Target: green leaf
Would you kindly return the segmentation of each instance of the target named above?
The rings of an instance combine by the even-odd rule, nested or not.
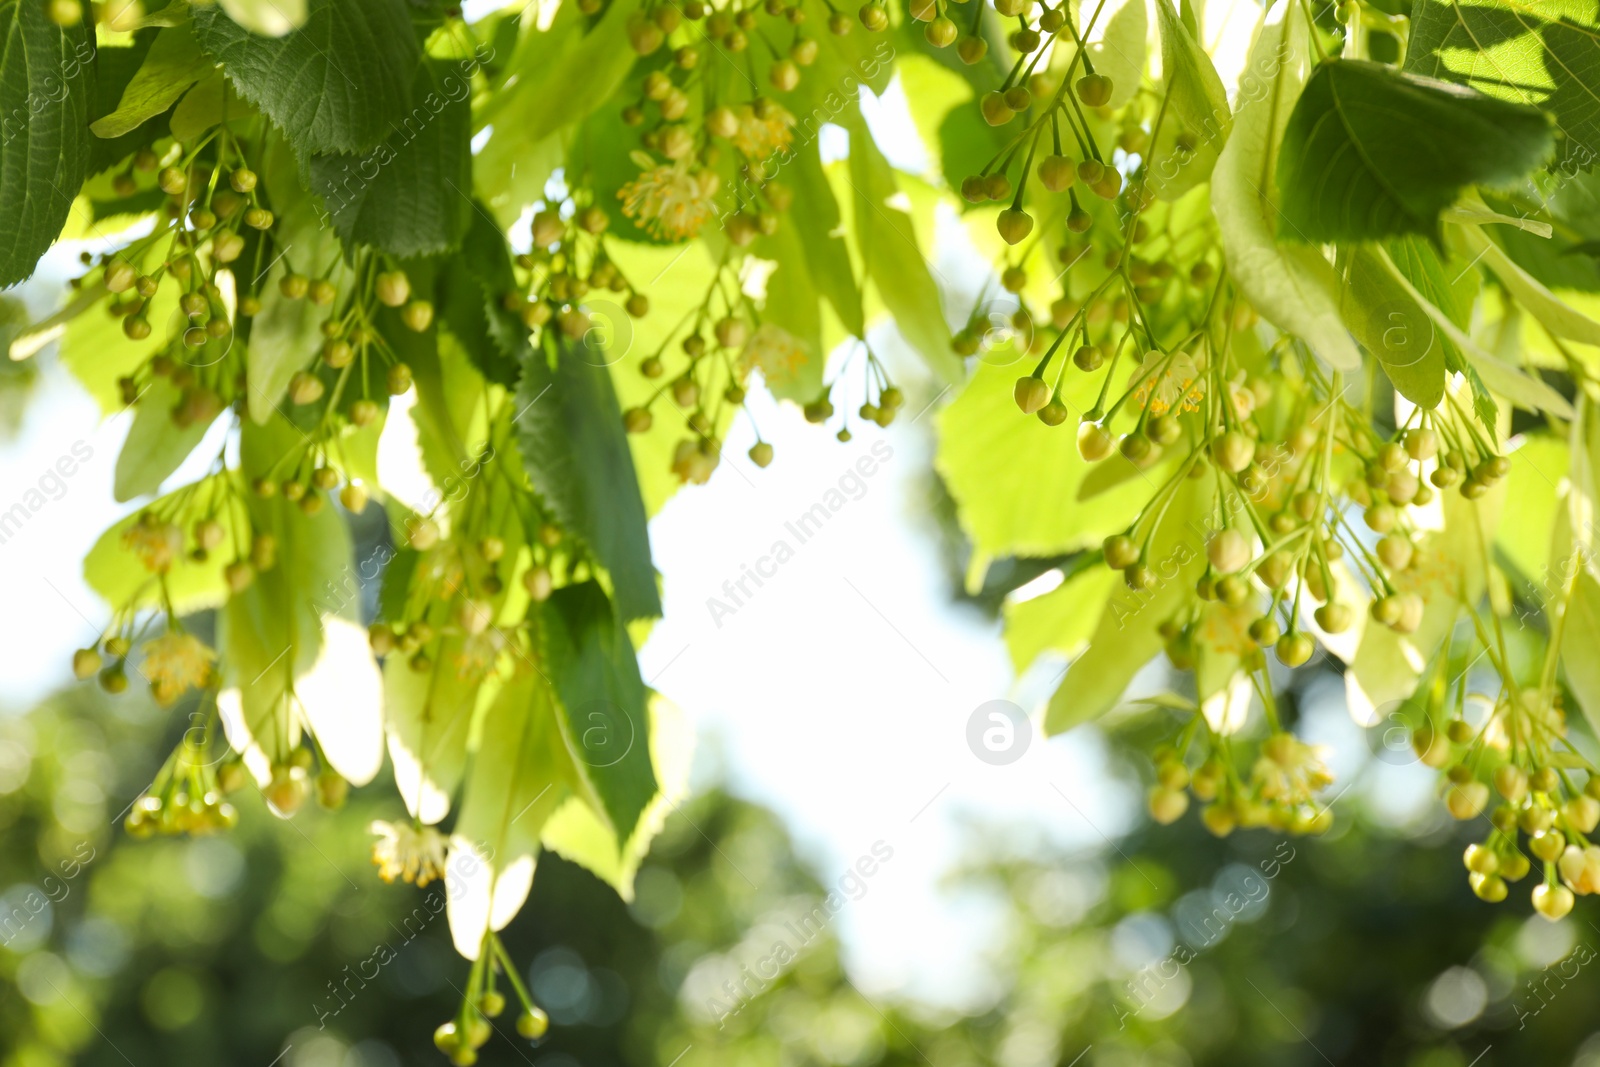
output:
[[[576,772],[621,840],[628,838],[658,788],[649,753],[650,726],[647,694],[627,632],[598,583],[590,581],[557,589],[540,610],[545,657],[560,702],[563,730]]]
[[[652,727],[649,742],[651,764],[656,768],[662,786],[629,837],[621,841],[606,822],[582,796],[571,796],[546,824],[542,837],[543,846],[583,866],[615,888],[624,900],[633,900],[633,879],[651,842],[686,791],[693,746],[693,734],[678,708],[657,695],[651,699],[649,718]]]
[[[1072,420],[1055,429],[1019,412],[1012,397],[1015,379],[1031,371],[1031,365],[998,366],[983,362],[956,398],[939,413],[939,445],[934,464],[958,504],[960,523],[978,552],[991,558],[1008,555],[1044,556],[1097,546],[1108,535],[1125,529],[1155,489],[1148,471],[1097,496],[1092,506],[1072,506],[1083,483],[1097,469],[1078,454]],[[1082,412],[1094,403],[1100,382],[1082,374],[1069,374],[1063,386],[1063,399],[1074,411]]]
[[[528,328],[517,314],[507,310],[502,301],[506,294],[520,293],[513,271],[511,256],[504,234],[477,205],[470,205],[466,233],[460,254],[452,258],[440,271],[441,303],[445,322],[468,356],[489,381],[513,388],[519,379],[521,366],[530,351]]]
[[[1156,9],[1161,38],[1162,66],[1167,113],[1150,154],[1148,178],[1151,187],[1162,199],[1173,200],[1208,178],[1230,132],[1231,118],[1225,89],[1208,55],[1168,0],[1156,0]]]
[[[963,376],[962,364],[951,352],[951,338],[937,285],[918,243],[911,215],[894,204],[900,192],[892,169],[876,145],[858,109],[852,108],[845,118],[850,137],[849,180],[854,190],[853,230],[865,275],[871,280],[902,334],[939,379],[953,384]]]
[[[219,0],[219,6],[235,22],[254,33],[270,37],[280,37],[305,24],[308,15],[306,0]]]
[[[609,370],[600,361],[604,354],[580,345],[561,345],[553,371],[543,351],[534,348],[524,363],[522,379],[517,393],[519,446],[531,483],[563,526],[581,536],[608,572],[619,612],[624,621],[660,616],[661,608],[648,537],[646,515]]]
[[[1003,610],[1005,639],[1015,672],[1020,675],[1044,652],[1051,651],[1065,657],[1077,657],[1094,632],[1101,610],[1109,597],[1117,595],[1118,573],[1100,563],[1100,556],[1086,553],[1077,573],[1071,575],[1055,590],[1019,603],[1007,602]]]
[[[1361,60],[1335,60],[1318,67],[1309,80],[1286,129],[1277,173],[1286,236],[1310,243],[1388,238],[1415,232],[1439,240],[1439,215],[1469,185],[1507,183],[1523,176],[1546,160],[1552,148],[1552,130],[1546,117],[1534,108],[1507,102],[1447,83]]]
[[[1562,636],[1561,663],[1567,684],[1576,698],[1591,728],[1600,735],[1600,658],[1594,655],[1593,643],[1596,634],[1600,632],[1600,582],[1586,569],[1578,572],[1566,610]]]
[[[195,35],[201,47],[221,63],[232,86],[281,128],[299,156],[330,152],[361,153],[374,148],[411,112],[411,88],[421,53],[405,0],[310,0],[307,18],[302,27],[278,39],[253,34],[217,7],[199,6],[194,11]]]
[[[467,959],[476,959],[487,931],[503,929],[519,911],[531,889],[540,838],[547,820],[571,794],[574,770],[562,737],[549,683],[530,668],[509,679],[487,710],[482,727],[482,736],[466,780],[460,813],[452,833],[452,854],[446,884],[450,929],[457,951]]]
[[[1106,0],[1094,24],[1087,32],[1088,56],[1096,73],[1109,77],[1114,85],[1106,106],[1114,111],[1121,108],[1137,94],[1144,74],[1148,55],[1149,18],[1146,4],[1135,0]],[[1081,12],[1084,7],[1094,8],[1095,3],[1078,5]]]
[[[1398,589],[1421,595],[1426,606],[1421,624],[1413,634],[1401,635],[1381,625],[1365,625],[1355,655],[1345,670],[1346,696],[1352,718],[1361,726],[1379,725],[1396,706],[1415,692],[1423,665],[1427,664],[1462,619],[1462,604],[1476,605],[1482,596],[1491,565],[1484,548],[1494,540],[1505,491],[1503,481],[1473,502],[1453,492],[1440,494],[1444,528],[1421,536],[1412,566],[1394,576]]]
[[[506,67],[506,80],[475,114],[478,128],[493,127],[493,131],[475,158],[474,170],[480,193],[499,218],[508,223],[542,195],[543,186],[552,169],[562,164],[561,154],[541,151],[541,143],[565,128],[581,122],[609,100],[631,71],[637,58],[628,40],[627,21],[638,8],[637,0],[614,0],[593,23],[572,4],[562,4],[548,30],[527,32]]]
[[[175,107],[169,120],[169,128],[174,139],[185,144],[193,144],[208,131],[221,123],[227,114],[237,114],[237,110],[250,110],[250,106],[239,99],[223,73],[219,68],[198,81],[181,99]]]
[[[114,500],[123,502],[158,491],[161,485],[183,462],[208,432],[211,424],[194,424],[182,429],[173,421],[172,412],[180,400],[180,392],[166,377],[157,377],[140,397],[135,407],[134,418],[116,464],[114,478]]]
[[[1574,0],[1494,0],[1488,3],[1464,3],[1453,0],[1416,0],[1411,12],[1411,28],[1404,66],[1408,71],[1469,86],[1495,98],[1552,111],[1557,127],[1563,131],[1557,162],[1567,172],[1591,166],[1600,147],[1600,25],[1593,6]]]
[[[431,61],[418,67],[412,95],[419,105],[373,152],[363,156],[318,155],[311,160],[311,188],[322,197],[343,242],[369,246],[401,258],[442,253],[457,248],[467,228],[471,212],[470,85],[441,62]]]
[[[192,85],[212,69],[212,64],[202,53],[188,24],[160,30],[140,67],[125,89],[116,110],[92,123],[90,128],[96,136],[109,139],[124,135],[171,108]]]
[[[1421,294],[1459,328],[1465,330],[1470,326],[1471,310],[1481,285],[1481,274],[1453,262],[1448,269],[1433,245],[1422,238],[1413,235],[1385,242],[1384,248],[1396,270]],[[1447,359],[1453,367],[1460,353],[1448,338],[1442,337]]]
[[[123,542],[123,536],[138,520],[143,509],[134,511],[102,533],[84,559],[83,573],[86,584],[112,608],[154,608],[169,603],[178,616],[221,605],[228,596],[228,587],[223,576],[223,568],[234,558],[231,552],[219,551],[198,562],[186,555],[175,561],[166,578],[166,600],[160,585]],[[234,475],[212,475],[152,502],[149,509],[165,515],[175,511],[182,501],[219,494],[241,492]],[[238,507],[226,507],[216,515],[226,531],[225,545],[239,544],[248,537],[241,524],[242,514]]]
[[[1522,306],[1555,336],[1592,345],[1600,345],[1600,324],[1569,306],[1519,266],[1477,226],[1465,225],[1460,228],[1468,249],[1488,267]]]
[[[475,679],[463,677],[456,664],[465,638],[453,634],[440,639],[429,652],[433,664],[425,671],[414,670],[405,655],[391,655],[385,659],[383,674],[388,748],[396,785],[410,813],[424,824],[436,824],[449,813],[452,796],[465,771],[470,727],[478,700],[490,692]]]
[[[1190,521],[1202,515],[1209,502],[1209,490],[1188,481],[1179,487],[1163,522],[1151,540],[1147,558],[1158,579],[1153,587],[1138,591],[1115,587],[1100,616],[1086,651],[1074,661],[1049,703],[1045,724],[1046,735],[1055,735],[1097,718],[1116,707],[1136,672],[1161,651],[1164,642],[1157,628],[1193,594],[1194,583],[1206,564],[1203,530]]]
[[[846,330],[857,336],[863,335],[865,329],[860,296],[845,237],[839,231],[841,218],[838,204],[822,166],[819,147],[809,146],[799,151],[783,174],[783,180],[795,194],[789,217],[803,222],[790,227],[798,232],[813,285],[829,302]]]
[[[1278,192],[1274,179],[1277,152],[1294,105],[1307,77],[1310,47],[1305,24],[1290,0],[1277,0],[1260,26],[1240,88],[1240,103],[1231,134],[1218,159],[1211,179],[1211,200],[1231,277],[1253,306],[1274,326],[1305,341],[1320,357],[1338,369],[1350,371],[1360,367],[1360,356],[1339,313],[1339,279],[1318,250],[1278,242]]]
[[[1400,288],[1432,321],[1465,359],[1462,366],[1473,386],[1475,408],[1487,427],[1493,424],[1493,405],[1485,393],[1479,394],[1484,387],[1529,410],[1546,410],[1570,419],[1574,413],[1571,404],[1558,392],[1542,381],[1503,361],[1479,347],[1463,329],[1419,292],[1406,278],[1394,269],[1382,251],[1377,253],[1392,272],[1392,279]]]
[[[116,110],[128,86],[140,70],[160,30],[150,30],[131,35],[126,48],[97,42],[95,57],[95,98],[90,113],[91,122],[101,120]],[[168,132],[163,122],[146,122],[127,134],[113,139],[91,138],[89,174],[100,175],[125,160],[138,149],[150,146]]]
[[[278,410],[292,376],[313,361],[322,344],[321,323],[328,314],[305,298],[292,299],[281,294],[280,282],[291,270],[314,278],[339,261],[338,245],[331,231],[320,224],[309,196],[301,189],[291,155],[281,140],[274,140],[268,147],[261,177],[279,218],[276,236],[282,252],[260,285],[261,310],[252,318],[247,355],[248,384],[247,411],[253,421],[263,424]]]
[[[761,314],[761,323],[748,351],[761,351],[762,330],[780,329],[792,336],[804,351],[804,359],[793,363],[773,360],[760,364],[764,381],[775,397],[803,403],[821,394],[826,351],[824,347],[820,298],[800,231],[811,226],[782,226],[774,235],[761,237],[751,248],[758,258],[777,262],[777,267],[766,280],[766,294]]]
[[[1426,410],[1435,409],[1443,400],[1446,381],[1445,341],[1427,313],[1397,285],[1392,264],[1369,248],[1358,247],[1348,260],[1342,310],[1352,332],[1379,363],[1399,394]]]
[[[87,22],[71,28],[59,28],[48,19],[44,6],[31,0],[0,0],[0,217],[6,221],[5,238],[0,248],[0,288],[9,287],[31,275],[36,263],[60,233],[88,171],[92,146],[88,129],[89,109],[94,98],[94,51],[91,26]]]
[[[289,759],[305,724],[296,690],[297,680],[311,671],[323,648],[323,610],[354,607],[338,594],[351,566],[351,543],[341,515],[329,507],[310,517],[288,500],[243,494],[252,530],[271,534],[277,542],[276,565],[259,573],[247,589],[230,597],[219,614],[219,647],[224,689],[238,694],[218,701],[231,743],[260,785],[270,783],[273,767]],[[240,433],[240,472],[246,480],[274,471],[283,456],[301,446],[302,436],[285,419],[279,418],[262,427],[245,422]]]

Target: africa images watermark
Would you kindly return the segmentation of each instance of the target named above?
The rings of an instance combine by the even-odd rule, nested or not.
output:
[[[437,83],[437,89],[428,93],[399,123],[391,122],[393,135],[364,156],[344,165],[337,175],[330,169],[320,184],[327,212],[322,221],[327,226],[331,216],[353,204],[358,205],[370,184],[377,179],[382,169],[397,158],[397,152],[409,147],[433,121],[437,120],[451,103],[462,104],[471,97],[471,77],[483,66],[495,60],[495,49],[487,44],[479,44],[471,57],[457,61],[458,73],[445,74]]]
[[[61,500],[67,494],[69,487],[67,481],[95,455],[92,446],[80,439],[72,444],[68,454],[64,454],[37,479],[36,485],[26,490],[21,498],[0,513],[0,545],[5,544],[18,535],[27,522],[46,507],[49,502]]]
[[[784,523],[784,529],[793,542],[783,537],[776,539],[767,553],[757,558],[754,565],[742,564],[740,575],[723,582],[721,589],[723,599],[714,595],[707,598],[706,606],[715,627],[721,630],[724,618],[735,614],[751,600],[757,591],[778,574],[778,569],[796,556],[796,549],[816,537],[830,519],[838,514],[850,503],[862,499],[868,492],[868,481],[895,455],[892,446],[885,440],[879,439],[870,446],[870,455],[862,455],[837,478],[835,485],[826,490],[820,499],[791,521]]]
[[[705,1013],[723,1029],[728,1019],[739,1014],[744,1007],[771,987],[800,955],[816,941],[846,904],[863,900],[870,888],[870,881],[894,856],[894,848],[882,839],[873,842],[867,853],[860,856],[836,881],[837,886],[807,912],[782,924],[782,932],[764,953],[752,962],[740,964],[737,977],[722,981],[721,990],[729,998],[725,1001],[714,995],[706,998]]]
[[[476,874],[481,865],[477,850],[491,862],[494,849],[480,842],[475,848],[453,849],[444,868],[444,880],[448,888],[443,892],[435,890],[425,895],[423,902],[401,919],[402,927],[394,927],[403,936],[395,948],[389,941],[381,942],[366,956],[352,965],[347,963],[337,979],[330,979],[327,984],[330,996],[322,998],[331,1008],[314,1002],[312,1008],[318,1019],[318,1029],[325,1029],[329,1019],[337,1017],[369,983],[375,981],[383,968],[398,958],[399,953],[446,911],[452,888],[459,894],[462,881]]]
[[[88,840],[79,842],[69,857],[58,862],[56,874],[46,875],[39,887],[29,886],[14,905],[0,908],[0,946],[7,947],[41,914],[53,904],[60,904],[71,894],[71,882],[96,858],[96,850]]]
[[[1251,870],[1238,880],[1239,884],[1223,894],[1213,890],[1201,909],[1185,909],[1181,900],[1175,920],[1183,939],[1172,951],[1155,963],[1147,964],[1126,981],[1124,991],[1132,1009],[1119,1009],[1119,1029],[1126,1029],[1127,1020],[1140,1014],[1187,965],[1222,939],[1247,910],[1253,907],[1264,908],[1270,893],[1270,884],[1296,856],[1296,850],[1286,841],[1280,841],[1270,858],[1260,861],[1257,871]]]

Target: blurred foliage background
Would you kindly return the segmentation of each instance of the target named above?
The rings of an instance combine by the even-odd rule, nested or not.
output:
[[[536,1047],[519,1040],[506,1016],[480,1062],[555,1067],[878,1064],[1128,1067],[1135,1065],[1395,1064],[1422,1067],[1600,1063],[1600,966],[1591,966],[1600,935],[1585,907],[1554,926],[1511,904],[1491,908],[1472,897],[1458,864],[1465,831],[1447,823],[1401,832],[1350,802],[1328,838],[1281,842],[1258,831],[1213,840],[1190,817],[1172,828],[1143,827],[1100,851],[1064,854],[1035,830],[974,825],[955,888],[983,895],[1006,917],[985,966],[997,978],[971,1013],[867,999],[847,978],[835,922],[804,923],[829,890],[807,867],[775,814],[718,789],[705,790],[672,818],[644,868],[631,906],[558,857],[542,858],[532,901],[506,939],[554,1026]],[[361,863],[369,820],[395,813],[357,793],[341,811],[309,811],[289,824],[270,817],[256,798],[240,797],[241,825],[227,836],[134,841],[112,827],[183,725],[140,699],[111,701],[78,686],[0,722],[0,1061],[9,1067],[175,1063],[355,1067],[443,1063],[429,1036],[457,1003],[466,966],[451,953],[440,887],[385,886]],[[1112,741],[1120,775],[1134,780],[1144,764],[1127,746],[1158,725],[1135,719]],[[770,980],[749,977],[780,938],[797,949]]]

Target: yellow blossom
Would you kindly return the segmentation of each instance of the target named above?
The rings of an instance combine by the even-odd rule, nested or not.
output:
[[[635,180],[622,187],[618,194],[623,203],[623,213],[658,238],[680,240],[694,237],[716,213],[715,196],[720,178],[713,172],[691,168],[684,163],[651,166],[647,156],[641,164],[646,167]]]
[[[758,115],[753,107],[746,105],[738,109],[738,130],[731,139],[735,147],[750,160],[759,162],[792,144],[795,117],[780,105],[767,101]]]
[[[780,385],[793,381],[801,367],[809,360],[809,354],[802,341],[772,323],[763,323],[747,341],[740,362],[746,374],[752,369],[759,369],[768,385]]]
[[[193,636],[185,633],[169,632],[145,644],[142,672],[149,683],[156,701],[163,706],[169,705],[189,689],[204,686],[211,676],[211,665],[215,657],[215,652]]]
[[[181,529],[174,524],[157,520],[148,513],[124,532],[122,539],[123,546],[136,555],[147,569],[154,573],[165,573],[182,552],[183,535]]]
[[[495,669],[500,653],[506,646],[506,639],[502,632],[496,629],[490,629],[468,636],[463,640],[460,651],[454,658],[458,677],[464,681],[485,681]]]
[[[1135,374],[1134,400],[1142,406],[1148,406],[1149,414],[1156,416],[1172,411],[1188,412],[1197,411],[1205,393],[1203,364],[1184,351],[1167,354],[1152,350],[1146,354]]]
[[[369,831],[379,836],[373,845],[372,858],[381,879],[391,883],[398,879],[423,887],[444,874],[445,866],[446,838],[432,827],[416,828],[408,824],[376,820],[370,824]]]

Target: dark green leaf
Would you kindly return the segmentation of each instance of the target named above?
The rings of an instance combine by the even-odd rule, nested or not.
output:
[[[47,19],[44,5],[31,0],[0,0],[0,145],[0,214],[7,226],[0,248],[0,289],[29,277],[38,261],[60,233],[89,168],[92,139],[87,127],[94,90],[92,27],[59,28]]]
[[[402,258],[437,254],[452,250],[461,242],[471,215],[470,86],[445,64],[430,62],[419,66],[412,93],[417,105],[379,147],[364,156],[324,155],[313,158],[310,169],[313,190],[321,195],[343,241],[369,246]]]
[[[1559,144],[1557,162],[1565,171],[1590,167],[1600,150],[1600,25],[1594,6],[1574,0],[1495,0],[1491,3],[1462,3],[1451,0],[1415,0],[1405,66],[1408,71],[1470,86],[1490,96],[1551,111],[1564,137]]]
[[[592,581],[557,589],[540,610],[546,662],[562,707],[564,733],[578,773],[596,794],[619,839],[625,841],[658,788],[649,748],[650,726],[647,696],[629,636],[600,585]]]
[[[330,152],[361,153],[375,148],[410,111],[412,82],[421,54],[405,0],[312,0],[305,25],[281,38],[260,37],[238,25],[215,6],[194,9],[195,36],[203,48],[222,64],[233,87],[282,129],[300,156]]]
[[[795,195],[789,218],[803,221],[793,226],[798,232],[811,278],[816,290],[828,299],[846,330],[859,336],[865,331],[860,296],[845,239],[838,231],[840,224],[839,206],[823,170],[818,148],[813,144],[799,150],[783,176]]]
[[[625,621],[660,615],[661,609],[647,531],[647,518],[609,371],[591,348],[563,347],[553,370],[541,349],[530,349],[517,395],[519,444],[531,483],[560,522],[583,539],[609,573],[619,613]]]
[[[508,247],[503,233],[477,205],[469,203],[469,216],[460,254],[452,258],[440,272],[439,281],[444,322],[488,381],[514,387],[519,377],[521,365],[529,352],[528,329],[518,315],[506,309],[502,301],[506,294],[519,293]]]
[[[1548,120],[1537,109],[1492,98],[1463,88],[1365,61],[1337,60],[1322,65],[1311,75],[1286,128],[1277,171],[1284,225],[1279,236],[1310,242],[1379,239],[1413,233],[1439,238],[1439,215],[1467,185],[1507,183],[1537,167],[1551,151],[1552,133]]]

